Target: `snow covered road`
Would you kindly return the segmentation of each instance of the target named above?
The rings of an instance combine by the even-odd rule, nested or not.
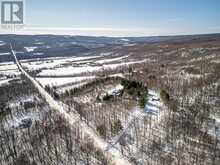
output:
[[[81,120],[79,128],[80,127],[83,134],[88,136],[94,142],[94,146],[98,149],[102,151],[108,161],[113,165],[128,165],[130,164],[121,154],[117,149],[113,148],[106,150],[108,143],[101,138],[89,127],[88,128],[87,124]],[[42,97],[44,98],[51,108],[52,109],[53,109],[60,113],[70,124],[74,126],[75,123],[80,120],[80,115],[76,113],[75,115],[71,115],[67,113],[64,106],[53,99],[38,82],[25,71],[22,67],[16,56],[16,54],[13,49],[12,46],[13,45],[10,45],[12,53],[12,54],[19,69],[33,84],[38,90]]]
[[[138,109],[136,109],[130,113],[130,114],[128,118],[127,122],[125,126],[123,126],[123,130],[116,136],[111,140],[109,145],[107,146],[106,150],[109,150],[113,148],[118,144],[120,140],[127,132],[135,121],[136,120],[138,119],[139,120],[143,119],[144,116],[146,116],[146,114],[142,112],[141,111],[141,110],[137,108]]]
[[[149,98],[147,99],[149,99],[144,109],[144,110],[137,107],[130,113],[126,123],[123,127],[123,130],[116,136],[112,139],[111,139],[110,143],[107,147],[106,150],[109,150],[113,148],[117,148],[116,146],[119,142],[122,137],[128,132],[135,120],[143,120],[145,116],[151,116],[153,120],[152,121],[151,126],[152,128],[156,127],[159,123],[161,119],[164,114],[164,111],[162,111],[162,103],[160,102],[160,98],[158,94],[155,91],[149,90],[148,96]]]

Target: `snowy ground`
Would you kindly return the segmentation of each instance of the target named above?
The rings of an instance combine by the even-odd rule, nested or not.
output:
[[[125,87],[120,84],[119,84],[117,85],[113,88],[112,88],[107,91],[108,95],[114,95],[119,91],[123,90],[124,88]]]
[[[87,60],[88,63],[93,61],[92,59],[98,58],[101,56],[89,56],[87,57],[73,57],[65,58],[61,57],[53,58],[47,58],[43,60],[42,59],[38,59],[32,60],[34,59],[28,60],[21,60],[22,66],[26,67],[30,70],[36,70],[45,68],[50,69],[50,68],[59,67],[65,64],[76,63],[82,62],[86,60]]]
[[[220,117],[212,115],[211,117],[214,121],[213,122],[215,123],[210,124],[208,131],[208,134],[212,135],[213,137],[217,137],[220,141]]]
[[[88,83],[89,82],[79,82],[81,83],[77,83],[73,85],[70,85],[60,86],[57,88],[57,92],[60,94],[61,94],[72,89],[81,87],[82,86]]]
[[[18,69],[14,70],[4,70],[0,71],[0,75],[12,77],[16,77],[20,75],[21,74]]]
[[[9,84],[11,82],[9,81],[16,80],[18,79],[16,78],[9,78],[11,79],[6,79],[0,80],[0,86],[4,86]]]
[[[0,41],[0,46],[2,46],[6,44],[4,41]]]
[[[24,47],[24,49],[28,52],[32,52],[39,47]]]
[[[88,81],[96,78],[96,76],[85,76],[83,77],[74,77],[58,78],[36,78],[36,79],[41,85],[46,86],[46,85],[59,87],[60,86],[69,84],[74,83],[81,83],[83,81]]]
[[[0,57],[1,56],[11,55],[11,53],[7,52],[5,53],[0,53]]]
[[[27,112],[29,113],[22,114],[18,116],[14,117],[13,118],[8,120],[4,127],[7,129],[22,128],[23,121],[26,120],[30,120],[32,125],[34,123],[32,122],[39,121],[41,119],[41,115],[40,112]]]
[[[162,105],[161,101],[160,100],[159,94],[152,90],[149,90],[148,93],[148,103],[146,105],[144,110],[145,112],[146,113],[154,115],[158,115],[160,111],[160,109]]]
[[[79,74],[88,73],[93,73],[98,71],[107,70],[112,70],[117,68],[131,65],[146,62],[146,60],[140,60],[140,61],[132,59],[128,60],[130,55],[127,55],[121,56],[117,54],[113,54],[113,52],[104,52],[106,53],[101,53],[97,55],[84,56],[66,57],[40,59],[22,60],[20,61],[23,67],[27,68],[29,71],[40,70],[40,74],[39,72],[37,76],[71,76]],[[109,56],[106,58],[107,54]]]
[[[148,93],[148,99],[149,99],[144,109],[144,110],[138,107],[135,107],[131,112],[126,120],[122,122],[123,130],[117,135],[111,139],[110,138],[109,144],[106,149],[107,150],[111,149],[112,148],[116,148],[120,149],[120,147],[118,144],[121,138],[127,134],[131,128],[135,120],[143,120],[144,117],[150,115],[152,119],[151,127],[153,127],[157,125],[160,121],[163,113],[161,113],[163,109],[162,108],[162,103],[160,100],[159,94],[152,90],[149,90]]]
[[[22,66],[24,66],[26,67],[30,70],[34,70],[44,68],[52,68],[58,66],[62,66],[60,65],[64,64],[68,62],[68,59],[66,58],[50,58],[46,59],[43,60],[41,59],[31,60],[22,60]]]
[[[0,86],[10,84],[8,83],[12,80],[14,80],[18,79],[21,73],[19,71],[17,66],[12,62],[7,62],[3,63],[0,63]]]
[[[123,56],[121,57],[108,59],[104,59],[96,61],[96,63],[101,64],[102,64],[118,61],[116,62],[120,62],[120,61],[128,58],[130,56]]]
[[[14,70],[18,69],[16,65],[14,63],[10,62],[6,63],[0,63],[0,71],[13,70]]]
[[[118,73],[116,74],[108,75],[108,77],[118,77],[125,78],[124,74],[120,73]]]
[[[20,96],[13,100],[10,100],[7,104],[7,105],[12,111],[11,110],[11,115],[7,115],[5,118],[4,127],[6,129],[12,129],[17,128],[15,129],[20,129],[31,126],[34,122],[41,119],[44,115],[44,113],[47,113],[49,109],[48,108],[47,106],[44,106],[40,108],[36,106],[37,107],[29,107],[28,109],[24,110],[24,103],[42,103],[42,100],[41,100],[36,96],[33,94],[30,95]],[[27,123],[25,124],[28,120],[30,125],[28,126]],[[17,111],[14,111],[15,110]]]
[[[145,61],[146,60],[142,60],[140,61],[126,62],[111,64],[105,64],[101,66],[91,66],[87,65],[76,67],[71,66],[65,67],[56,68],[52,69],[46,69],[39,73],[38,76],[64,76],[80,74],[86,73],[90,73],[100,71],[104,69],[105,70],[111,70],[115,69],[119,67],[133,65],[131,64],[144,63]]]

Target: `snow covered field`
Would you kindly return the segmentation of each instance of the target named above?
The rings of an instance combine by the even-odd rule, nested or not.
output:
[[[90,80],[95,79],[95,76],[86,76],[88,77],[84,76],[86,77],[75,77],[59,78],[36,78],[37,81],[44,86],[48,85],[53,86],[59,86],[72,83],[80,83],[82,81]]]
[[[0,53],[0,56],[11,55],[11,53],[7,52],[5,53]]]
[[[87,65],[76,67],[69,66],[67,67],[63,67],[51,69],[46,69],[39,73],[38,76],[64,76],[80,74],[85,73],[90,73],[103,70],[108,70],[115,69],[119,67],[128,66],[134,64],[140,63],[144,63],[145,61],[146,60],[142,60],[140,61],[126,62],[111,64],[105,64],[101,66],[91,66]]]
[[[4,63],[0,63],[0,86],[7,85],[8,85],[11,80],[17,80],[15,79],[19,78],[20,74],[21,74],[18,69],[16,65],[12,62],[8,62]]]
[[[132,59],[128,60],[129,56],[129,55],[120,56],[117,54],[113,54],[115,55],[111,58],[106,58],[105,56],[109,55],[113,55],[112,52],[104,52],[106,53],[101,53],[98,55],[82,56],[53,58],[39,59],[25,60],[21,60],[21,64],[30,71],[38,70],[42,71],[36,76],[71,76],[79,74],[88,73],[93,73],[98,71],[115,69],[119,67],[122,67],[134,64],[143,63],[147,61],[143,60],[136,60]]]
[[[20,75],[21,74],[18,69],[14,70],[0,70],[0,75],[12,77],[16,77]]]
[[[57,92],[60,94],[61,94],[67,91],[68,89],[68,91],[75,88],[78,88],[88,83],[87,81],[85,82],[79,82],[73,85],[69,85],[68,83],[68,85],[60,86],[57,88]]]
[[[106,59],[96,61],[96,63],[101,64],[113,62],[118,61],[118,62],[124,59],[126,59],[130,56],[124,56],[116,58]]]
[[[0,71],[10,70],[14,70],[18,69],[16,65],[16,64],[13,63],[13,62],[10,62],[6,63],[0,63]]]
[[[28,52],[32,52],[39,47],[24,47],[24,49]]]
[[[37,81],[44,86],[48,85],[52,86],[61,87],[58,92],[62,92],[61,93],[67,89],[71,89],[79,86],[96,78],[95,75],[99,72],[105,70],[114,70],[120,67],[126,67],[133,64],[143,63],[146,60],[139,60],[141,61],[134,60],[128,61],[129,55],[121,56],[110,58],[105,59],[104,56],[111,54],[113,52],[106,52],[99,55],[86,56],[70,57],[63,57],[51,58],[41,59],[21,60],[22,66],[26,68],[28,71],[32,71],[36,70],[40,71],[36,76]],[[114,75],[109,75],[109,77],[125,77],[121,74],[112,74]],[[87,74],[87,76],[83,76],[83,74]]]
[[[6,43],[4,41],[0,41],[0,46],[4,46]]]
[[[61,67],[63,65],[70,65],[76,63],[82,62],[86,60],[88,60],[85,62],[94,62],[90,59],[98,58],[100,56],[91,56],[89,57],[78,57],[60,58],[49,58],[42,60],[43,59],[27,60],[21,60],[23,66],[27,68],[31,71],[35,70],[44,69],[51,69],[57,67]]]

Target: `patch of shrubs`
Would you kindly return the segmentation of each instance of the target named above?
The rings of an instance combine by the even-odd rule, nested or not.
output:
[[[52,90],[50,86],[48,84],[47,86],[46,84],[45,89],[48,93],[51,93]]]
[[[146,87],[141,83],[136,81],[132,81],[124,79],[121,81],[121,85],[123,85],[125,90],[131,95],[137,96],[139,97],[143,95],[147,95],[148,91],[147,87]]]
[[[139,99],[139,104],[141,108],[144,108],[148,100],[147,98],[148,94],[148,88],[146,87],[141,83],[136,81],[132,81],[124,79],[120,82],[122,83],[120,84],[124,86],[124,90],[127,91],[128,94],[134,97]]]
[[[60,95],[55,91],[53,92],[53,96],[55,100],[59,100],[60,99]]]
[[[50,95],[52,95],[55,100],[59,100],[60,99],[60,95],[56,92],[56,87],[50,87],[48,84],[47,86],[46,84],[45,89]]]
[[[106,137],[107,133],[107,129],[105,125],[103,124],[96,127],[98,128],[96,128],[97,132],[101,135],[99,136]]]
[[[6,116],[11,113],[11,110],[8,106],[7,108],[5,103],[1,103],[0,106],[0,120],[4,118]]]
[[[162,89],[160,92],[160,97],[165,104],[169,102],[170,100],[170,96],[167,91]]]
[[[115,135],[119,133],[123,128],[123,127],[120,120],[118,120],[112,124],[111,125],[111,132]]]
[[[141,108],[145,108],[145,106],[147,103],[148,99],[147,95],[145,95],[141,96],[141,98],[139,100],[139,104]]]
[[[35,106],[34,102],[25,102],[23,103],[24,109],[28,110],[26,109],[28,109],[36,107]]]
[[[192,67],[189,67],[184,69],[186,73],[193,74],[200,74],[200,70]]]

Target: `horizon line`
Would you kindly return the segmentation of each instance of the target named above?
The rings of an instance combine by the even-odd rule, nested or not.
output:
[[[108,27],[104,28],[98,27],[91,28],[81,27],[38,27],[24,26],[24,28],[18,29],[9,29],[0,28],[0,35],[49,35],[70,36],[82,36],[103,37],[114,37],[118,38],[122,37],[126,38],[127,37],[158,37],[179,36],[186,36],[201,35],[220,34],[220,32],[190,32],[172,32],[174,33],[166,32],[159,32],[157,28],[114,28]]]

